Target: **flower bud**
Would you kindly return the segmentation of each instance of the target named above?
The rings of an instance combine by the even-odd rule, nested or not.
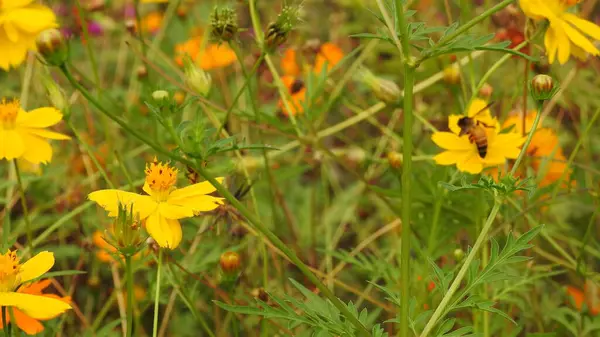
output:
[[[443,71],[443,77],[444,81],[448,84],[456,85],[456,84],[460,83],[461,78],[460,76],[460,72],[457,66],[448,66],[450,67],[446,67]]]
[[[223,272],[228,275],[235,274],[240,270],[241,264],[241,259],[238,253],[229,251],[222,254],[220,258],[220,266]]]
[[[43,84],[46,90],[46,94],[48,99],[52,105],[57,109],[63,112],[68,109],[68,105],[67,100],[64,93],[55,81],[49,76],[43,76],[42,79]]]
[[[398,169],[399,168],[402,166],[403,158],[403,157],[400,153],[393,151],[392,152],[388,152],[387,157],[389,163],[391,167]]]
[[[212,84],[212,79],[210,75],[202,69],[196,66],[190,58],[186,57],[184,60],[185,84],[194,92],[202,96],[206,97],[210,91]]]
[[[67,61],[68,55],[68,47],[62,34],[59,30],[52,28],[44,31],[36,38],[36,46],[39,53],[44,59],[48,65],[55,66],[62,66]]]
[[[114,246],[119,252],[125,256],[133,256],[141,249],[143,242],[140,223],[135,214],[133,204],[126,205],[124,204],[119,204],[117,216],[114,222],[112,235],[108,235],[105,239],[108,243]]]
[[[164,90],[157,90],[152,93],[152,97],[154,101],[160,105],[170,99],[170,93]]]
[[[554,84],[554,80],[550,76],[546,75],[537,75],[531,80],[530,91],[532,96],[535,100],[539,101],[543,101],[551,99],[554,95],[558,89]]]
[[[138,79],[142,79],[147,78],[148,74],[148,71],[145,65],[141,65],[137,68],[136,72]]]
[[[210,17],[211,35],[214,40],[221,42],[228,42],[232,40],[236,37],[238,30],[237,19],[237,15],[234,9],[228,8],[224,8],[220,10],[216,7],[215,7]]]
[[[484,83],[484,84],[482,87],[479,91],[479,97],[486,99],[489,99],[491,96],[493,92],[493,88],[490,84],[486,83]]]
[[[465,254],[465,253],[462,249],[458,248],[454,250],[453,255],[456,261],[459,262],[464,258]]]
[[[268,25],[265,35],[265,39],[264,43],[267,51],[271,52],[286,42],[289,36],[289,34],[293,29],[298,20],[298,15],[299,7],[289,6],[285,6],[276,21]]]

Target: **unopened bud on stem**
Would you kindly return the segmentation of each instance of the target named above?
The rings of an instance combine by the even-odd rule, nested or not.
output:
[[[62,33],[58,30],[53,28],[43,31],[36,40],[36,46],[39,53],[44,59],[48,65],[55,66],[62,66],[67,61],[68,55],[68,48]]]
[[[186,57],[184,61],[185,82],[190,89],[196,93],[200,95],[205,97],[209,94],[212,84],[212,79],[210,75],[202,69],[196,66],[190,58]]]
[[[556,93],[558,89],[554,82],[553,78],[547,75],[537,75],[532,79],[530,87],[530,91],[533,98],[537,101],[543,101],[551,99]]]

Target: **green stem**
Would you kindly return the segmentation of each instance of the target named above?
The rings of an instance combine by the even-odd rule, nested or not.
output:
[[[136,0],[134,1],[135,9],[135,14],[137,26],[137,30],[136,30],[141,43],[142,53],[145,56],[147,56],[147,48],[146,44],[144,40],[144,35],[140,10],[140,0]]]
[[[81,20],[82,31],[84,40],[85,40],[86,48],[91,64],[94,77],[94,81],[97,88],[101,87],[100,86],[100,79],[99,77],[97,63],[94,52],[92,47],[88,29],[88,23],[85,12],[82,7],[79,0],[76,3],[78,14]]]
[[[2,329],[4,333],[4,336],[9,337],[10,337],[10,334],[7,328],[9,325],[7,322],[6,317],[7,319],[6,312],[6,308],[8,307],[3,306],[2,309]]]
[[[161,269],[162,266],[163,252],[159,247],[158,258],[157,276],[156,283],[156,287],[155,298],[154,309],[153,328],[153,332],[152,336],[157,337],[158,329],[159,331],[158,320],[159,303],[160,291]]]
[[[261,53],[261,54],[251,69],[249,74],[246,74],[245,69],[243,65],[243,61],[240,55],[238,48],[234,46],[231,47],[235,52],[241,65],[245,76],[245,80],[242,86],[234,98],[233,102],[227,110],[224,119],[222,123],[215,134],[218,136],[227,123],[233,110],[235,107],[239,99],[242,95],[247,87],[248,87],[252,77],[258,69],[264,58],[265,53]]]
[[[125,257],[125,265],[127,281],[127,314],[126,318],[127,328],[127,337],[133,336],[133,329],[134,321],[133,323],[134,313],[134,299],[133,274],[132,257],[128,253]]]
[[[473,247],[466,258],[456,277],[447,292],[429,320],[420,336],[421,337],[427,337],[437,323],[445,314],[447,305],[460,286],[460,285],[472,262],[477,255],[480,247],[487,238],[487,235],[502,204],[502,199],[496,195],[494,205]]]
[[[403,133],[403,158],[401,182],[402,182],[402,203],[401,212],[402,224],[400,265],[401,271],[401,298],[400,329],[398,333],[398,337],[404,337],[409,336],[410,331],[409,320],[409,298],[411,281],[410,264],[411,219],[411,201],[412,162],[413,142],[412,136],[413,120],[413,99],[415,76],[415,68],[414,59],[410,54],[410,42],[408,36],[408,26],[405,20],[402,0],[396,0],[396,17],[401,35],[401,43],[404,65],[404,86],[403,109],[403,119],[404,124]]]
[[[25,195],[24,185],[23,184],[21,175],[18,164],[16,159],[13,161],[16,173],[17,181],[20,193],[21,205],[23,210],[23,214],[26,227],[27,244],[26,245],[31,253],[31,248],[33,238],[32,237],[32,228],[31,223],[29,217],[29,213]]]
[[[504,0],[495,6],[485,11],[465,24],[460,27],[453,33],[441,39],[429,50],[429,54],[430,54],[441,46],[448,43],[466,32],[471,28],[480,22],[486,19],[495,13],[501,10],[509,5],[516,0]],[[416,63],[419,64],[429,57],[426,55],[420,58]],[[400,2],[399,0],[395,1]]]
[[[538,107],[536,117],[534,121],[531,129],[528,134],[527,138],[511,170],[510,176],[514,176],[519,166],[525,155],[530,144],[534,134],[537,129],[539,122],[541,118],[543,106],[543,101],[538,101],[537,103]]]

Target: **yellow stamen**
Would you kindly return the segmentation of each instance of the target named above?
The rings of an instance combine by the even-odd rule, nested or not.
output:
[[[154,158],[153,162],[146,166],[145,172],[146,176],[146,182],[151,189],[155,192],[159,194],[159,198],[166,197],[175,185],[177,178],[178,170],[169,166],[167,163],[163,164],[162,162],[158,162],[156,158]]]
[[[0,103],[0,129],[13,129],[15,126],[16,117],[17,117],[20,106],[20,102],[18,100],[8,101],[7,103],[6,99],[2,99]]]
[[[14,291],[17,286],[19,285],[20,281],[19,277],[20,267],[19,259],[16,254],[16,251],[12,251],[8,250],[6,254],[0,254],[0,292],[7,292]]]

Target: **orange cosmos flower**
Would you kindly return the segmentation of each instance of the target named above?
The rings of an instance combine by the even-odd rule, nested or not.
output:
[[[340,47],[330,42],[326,42],[321,45],[315,59],[314,72],[318,73],[322,72],[324,66],[327,65],[327,72],[331,71],[333,67],[334,67],[344,58],[344,54]]]
[[[300,68],[298,64],[296,59],[297,53],[295,49],[290,48],[285,51],[282,58],[281,63],[281,67],[284,75],[294,76],[298,76],[300,73]]]
[[[13,314],[15,322],[19,329],[30,335],[38,334],[44,331],[44,326],[39,322],[55,318],[53,317],[46,319],[36,319],[29,316],[19,309],[13,308]],[[26,294],[51,298],[60,300],[70,305],[71,301],[71,297],[62,297],[52,294],[42,293],[51,284],[51,280],[42,280],[44,281],[35,282],[29,285],[20,287],[17,291],[17,293]],[[10,321],[11,317],[7,313],[7,325]],[[0,315],[0,331],[2,328],[2,318]]]
[[[544,187],[549,185],[560,179],[565,171],[566,171],[563,187],[567,186],[572,171],[567,169],[567,160],[559,143],[558,137],[552,129],[546,128],[538,128],[534,133],[532,140],[527,149],[527,154],[530,159],[529,162],[532,168],[540,175],[539,180],[539,186]],[[520,116],[516,115],[507,119],[503,124],[503,128],[508,128],[514,125],[514,130],[520,134],[523,133],[523,124]],[[536,113],[533,109],[527,114],[525,123],[526,133],[531,132]]]
[[[302,114],[304,111],[303,105],[306,99],[306,94],[307,90],[302,80],[295,78],[291,76],[283,76],[282,80],[289,92],[291,97],[290,106],[291,111],[288,111],[282,99],[279,100],[278,105],[279,107],[286,116],[291,113],[293,115]]]
[[[600,298],[598,295],[597,288],[587,280],[583,290],[574,286],[569,285],[566,289],[567,295],[572,299],[576,309],[581,312],[583,308],[584,303],[592,316],[597,316],[600,312]]]
[[[176,56],[175,60],[178,65],[183,66],[183,58],[186,54],[197,64],[204,70],[208,70],[225,67],[234,63],[237,59],[235,52],[231,48],[224,44],[206,43],[204,50],[201,50],[203,41],[202,37],[195,37],[176,45]]]

